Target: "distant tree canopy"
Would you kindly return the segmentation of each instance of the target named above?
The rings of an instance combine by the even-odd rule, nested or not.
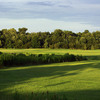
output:
[[[53,48],[51,49],[57,48],[74,49],[82,49],[86,50],[95,49],[100,49],[100,31],[92,32],[92,33],[87,30],[83,31],[85,32],[73,33],[72,31],[68,31],[64,30],[64,31],[60,29],[56,29],[55,31],[50,33],[51,32],[46,32],[28,33],[27,30],[29,29],[25,28],[19,28],[17,32],[14,28],[11,29],[2,29],[0,32],[0,48]]]

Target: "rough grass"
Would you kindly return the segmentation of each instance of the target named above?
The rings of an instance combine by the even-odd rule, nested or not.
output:
[[[41,96],[42,93],[47,93],[45,92],[49,91],[50,95],[56,94],[61,97],[64,95],[66,96],[68,100],[100,100],[100,60],[90,60],[86,61],[74,62],[58,63],[52,64],[42,65],[19,67],[0,69],[0,100],[14,100],[11,98],[15,97],[13,98],[17,100],[19,99],[18,96],[15,95],[16,91],[22,98],[21,100],[32,100],[31,95],[33,93],[37,96]],[[75,52],[81,54],[88,56],[90,56],[90,53],[88,52],[91,52],[91,57],[94,56],[100,55],[100,50],[92,50],[86,51],[81,52],[81,50],[66,50],[60,49],[64,52],[63,53],[71,52],[73,51],[75,55]],[[35,53],[35,49],[29,49],[29,51],[24,49],[22,49],[22,51],[17,49],[13,51],[17,52],[21,51],[22,52],[30,52],[30,54],[33,50]],[[51,53],[51,51],[54,53],[54,52],[58,53],[58,52],[62,54],[60,51],[61,50],[50,50],[47,51]],[[44,49],[40,50],[41,49],[36,49],[36,51],[46,53]],[[11,51],[10,50],[4,50],[4,52],[9,52],[13,52],[12,48]],[[50,100],[45,98],[44,100]],[[43,99],[38,99],[41,100]],[[65,99],[60,99],[63,100]]]

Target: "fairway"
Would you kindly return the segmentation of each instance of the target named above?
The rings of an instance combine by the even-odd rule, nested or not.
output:
[[[95,60],[80,61],[74,62],[67,62],[50,64],[44,65],[40,65],[16,67],[1,69],[0,70],[0,93],[3,93],[3,95],[12,95],[17,91],[21,96],[22,94],[23,98],[27,95],[30,95],[32,92],[37,94],[40,95],[40,93],[49,91],[49,93],[54,94],[58,94],[59,96],[65,94],[68,100],[100,100],[100,60]],[[59,50],[51,49],[0,49],[1,52],[10,53],[30,53],[35,54],[48,53],[63,54],[67,53],[83,55],[88,56],[100,56],[100,50],[75,50],[57,49]],[[6,98],[8,97],[7,96],[3,97],[4,96],[0,95],[1,100],[10,100]]]

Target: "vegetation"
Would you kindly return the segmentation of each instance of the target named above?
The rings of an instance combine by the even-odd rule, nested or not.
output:
[[[65,49],[47,49],[41,48],[43,49],[39,48],[38,49],[34,48],[36,49],[0,49],[0,52],[7,53],[15,53],[20,54],[18,53],[28,54],[26,53],[31,54],[50,54],[63,55],[67,53],[76,55],[89,56],[99,56],[100,54],[100,50],[79,50]]]
[[[14,66],[15,65],[19,66],[24,65],[31,65],[42,64],[53,63],[64,62],[68,62],[77,61],[86,60],[86,57],[81,56],[77,55],[76,56],[72,54],[68,54],[68,53],[63,55],[59,55],[51,54],[52,55],[46,54],[37,54],[39,55],[31,54],[21,54],[23,53],[18,54],[14,53],[10,54],[0,52],[0,66]]]
[[[0,49],[0,51],[4,52],[3,54],[8,53],[12,55],[12,53],[18,55],[20,54],[18,53],[22,53],[25,55],[29,55],[33,54],[38,55],[43,54],[42,57],[45,53],[50,55],[53,53],[55,53],[55,55],[63,55],[66,53],[78,55],[82,54],[80,55],[88,56],[88,60],[82,61],[72,62],[68,62],[56,63],[43,65],[26,66],[18,67],[4,68],[0,69],[0,100],[99,100],[100,98],[100,59],[98,59],[98,57],[100,58],[100,50],[75,50],[57,49]],[[89,60],[89,59],[93,57],[94,58],[95,56],[95,60]]]
[[[51,32],[45,32],[29,33],[27,32],[27,28],[19,28],[17,32],[14,28],[10,29],[2,29],[0,32],[0,48],[53,48],[51,49],[57,48],[74,49],[80,49],[89,50],[100,49],[100,31],[92,32],[92,33],[87,30],[83,31],[85,32],[73,33],[72,31],[68,31],[57,29],[53,32],[49,33]]]
[[[38,65],[22,67],[14,67],[6,69],[1,69],[0,72],[0,100],[43,100],[42,98],[43,96],[44,100],[52,100],[54,99],[49,99],[52,97],[56,94],[58,98],[63,98],[64,95],[67,99],[68,100],[99,100],[100,98],[100,61],[92,60],[94,61],[88,61],[74,62],[70,62],[58,63],[46,65]],[[46,91],[49,91],[49,96],[47,95]],[[40,98],[38,99],[32,99],[34,98]],[[59,100],[59,99],[55,99],[55,100]],[[44,95],[41,94],[44,93]],[[61,99],[61,100],[65,100],[63,99]]]
[[[6,100],[68,100],[66,96],[64,95],[62,95],[62,96],[55,93],[55,94],[48,93],[50,92],[48,91],[40,93],[36,93],[32,92],[31,93],[27,95],[27,94],[22,95],[20,94],[16,91],[13,95],[8,95],[8,98]],[[1,95],[0,93],[1,97],[2,96],[1,98],[1,100],[4,100],[4,97],[2,95],[4,94]],[[6,94],[6,96],[7,96],[7,95]]]

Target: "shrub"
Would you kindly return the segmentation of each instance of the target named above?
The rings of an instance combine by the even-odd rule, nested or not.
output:
[[[57,55],[53,54],[49,55],[51,54],[37,54],[39,55],[35,54],[29,54],[31,55],[24,54],[20,54],[22,53],[18,54],[12,53],[13,54],[5,53],[0,53],[0,66],[4,66],[2,65],[7,66],[9,66],[20,65],[18,66],[23,65],[29,65],[40,64],[55,63],[62,62],[66,62],[77,61],[86,60],[86,57],[80,56],[79,55],[75,56],[76,55],[65,53],[67,54],[61,55]]]

